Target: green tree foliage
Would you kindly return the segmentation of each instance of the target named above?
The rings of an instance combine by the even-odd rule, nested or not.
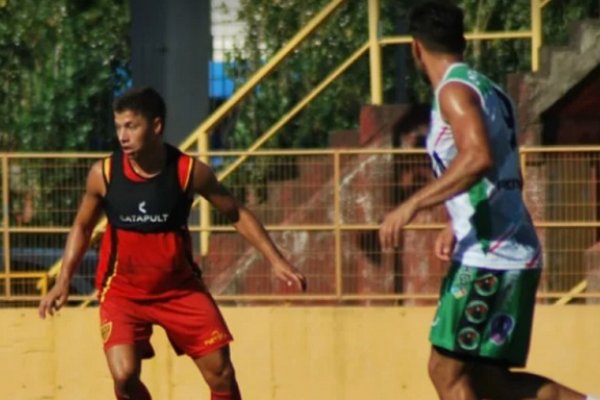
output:
[[[529,30],[531,25],[531,2],[527,0],[462,0],[458,2],[465,11],[465,23],[467,31],[481,32],[490,31],[510,31]],[[530,71],[531,62],[531,44],[529,40],[498,40],[494,41],[475,41],[470,43],[467,53],[467,58],[475,67],[480,69],[499,82],[503,82],[509,73]],[[551,0],[542,11],[543,27],[543,41],[545,45],[562,45],[568,40],[569,28],[572,24],[585,18],[597,17],[599,4],[597,0]]]
[[[550,44],[563,44],[567,42],[569,38],[569,28],[578,21],[588,18],[598,18],[600,11],[600,2],[597,0],[553,0],[544,8],[543,15],[544,22],[543,31],[544,40]]]
[[[129,7],[127,0],[5,0],[0,3],[0,112],[0,151],[40,151],[93,150],[106,149],[113,137],[111,103],[114,92],[124,87],[128,76],[127,70],[129,55],[127,36],[129,21]],[[64,160],[59,167],[43,167],[35,160],[12,160],[8,170],[10,185],[10,221],[16,225],[69,225],[73,216],[61,210],[72,210],[79,201],[80,192],[64,190],[81,182],[81,167],[75,160]],[[28,234],[12,241],[18,246],[21,240],[28,240]],[[24,219],[22,211],[31,208],[31,216]],[[120,77],[115,71],[125,71]]]
[[[344,5],[306,42],[298,49],[296,53],[263,82],[251,97],[241,107],[237,116],[236,128],[228,139],[231,147],[246,147],[306,95],[313,88],[368,39],[367,10],[367,1],[351,1]],[[239,82],[243,82],[278,50],[330,1],[326,0],[242,0],[239,18],[246,28],[244,45],[230,55],[234,68],[232,72]],[[369,102],[369,70],[368,57],[364,57],[322,94],[278,136],[267,144],[271,147],[321,147],[327,142],[327,135],[332,128],[344,129],[356,126],[361,105]],[[383,23],[383,29],[390,31],[389,19]],[[385,86],[390,89],[393,80],[386,79]],[[390,63],[386,63],[386,70],[390,69]],[[386,11],[393,12],[388,6]]]
[[[126,70],[129,57],[127,34],[129,19],[129,9],[127,0],[5,0],[0,6],[0,111],[0,149],[12,151],[53,151],[98,149],[106,146],[112,133],[110,105],[114,91],[125,83],[115,76],[115,71],[120,67]]]
[[[293,57],[278,68],[237,111],[235,128],[228,138],[231,147],[246,147],[295,104],[343,60],[366,41],[368,36],[367,15],[367,0],[347,2]],[[239,83],[243,82],[290,39],[305,23],[330,1],[324,0],[241,0],[238,20],[246,26],[245,43],[230,56],[234,66],[231,72]],[[267,144],[271,147],[321,147],[327,145],[327,135],[329,131],[355,127],[358,122],[358,114],[361,106],[370,102],[368,57],[364,57],[330,88],[319,97],[275,138]],[[466,30],[473,31],[530,30],[530,0],[458,0],[465,11]],[[502,83],[508,73],[529,71],[531,63],[530,41],[526,40],[474,41],[469,46],[467,61]],[[543,10],[545,44],[559,44],[567,39],[569,24],[586,17],[597,16],[598,0],[553,0]],[[428,101],[431,93],[427,84],[417,76],[409,56],[406,65],[398,65],[393,52],[388,45],[384,50],[384,83],[387,101],[393,100],[394,85],[398,84],[398,68],[403,68],[410,99],[421,102]],[[414,2],[406,0],[381,0],[381,32],[385,35],[394,34],[399,20],[405,19],[407,10]]]

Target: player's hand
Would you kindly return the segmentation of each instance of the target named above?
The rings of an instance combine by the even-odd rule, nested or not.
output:
[[[56,282],[52,289],[43,297],[39,304],[38,311],[40,318],[44,319],[48,315],[53,316],[66,302],[68,298],[69,294],[69,285],[60,282]]]
[[[386,215],[379,231],[379,237],[381,246],[384,251],[390,251],[400,246],[401,234],[402,229],[413,219],[417,212],[416,205],[409,201],[403,203],[394,210]]]
[[[307,284],[305,276],[296,268],[289,263],[285,260],[280,260],[273,263],[273,271],[277,278],[283,281],[290,287],[296,287],[303,292],[305,292],[307,288]]]
[[[450,261],[454,248],[456,241],[452,227],[449,225],[440,231],[436,239],[434,246],[434,253],[440,260],[445,261]]]

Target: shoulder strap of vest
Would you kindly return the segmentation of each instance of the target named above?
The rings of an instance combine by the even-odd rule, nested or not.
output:
[[[194,158],[184,153],[180,153],[177,163],[178,176],[181,189],[186,192],[191,182],[193,167],[195,162]]]
[[[103,176],[106,186],[109,184],[112,176],[112,156],[108,156],[102,160],[102,172]]]

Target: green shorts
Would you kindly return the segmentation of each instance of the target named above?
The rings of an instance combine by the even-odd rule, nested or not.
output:
[[[433,346],[459,359],[495,362],[508,367],[520,367],[525,365],[528,354],[536,292],[541,272],[540,268],[516,270],[498,270],[465,266],[454,262],[442,283],[438,308],[432,326],[429,339]]]

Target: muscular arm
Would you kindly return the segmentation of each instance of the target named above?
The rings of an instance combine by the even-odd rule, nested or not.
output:
[[[271,239],[262,224],[251,211],[239,203],[224,186],[219,182],[214,174],[208,166],[200,162],[195,162],[192,180],[192,190],[206,198],[212,205],[228,218],[239,233],[252,245],[263,254],[272,265],[275,273],[280,279],[294,283],[300,288],[305,288],[305,279],[283,256]]]
[[[93,165],[88,174],[85,191],[75,219],[67,238],[64,251],[61,269],[55,285],[52,289],[41,301],[39,306],[39,310],[40,317],[44,318],[48,314],[52,315],[54,311],[60,308],[67,301],[70,282],[73,275],[88,247],[93,230],[101,214],[101,200],[105,190],[102,174],[102,163],[99,161]]]
[[[488,169],[492,167],[493,161],[486,128],[482,113],[480,100],[476,93],[466,85],[458,83],[449,83],[442,90],[440,94],[440,103],[442,115],[450,126],[453,133],[458,155],[439,178],[415,193],[410,201],[414,201],[416,210],[427,208],[441,203],[467,190],[480,180]]]
[[[437,205],[467,190],[479,181],[493,164],[493,160],[479,98],[475,92],[466,85],[458,83],[449,83],[440,92],[440,104],[442,115],[451,127],[457,151],[456,157],[441,176],[418,191],[405,202],[386,216],[379,232],[380,239],[383,249],[388,250],[399,245],[401,229],[412,220],[418,211]]]

